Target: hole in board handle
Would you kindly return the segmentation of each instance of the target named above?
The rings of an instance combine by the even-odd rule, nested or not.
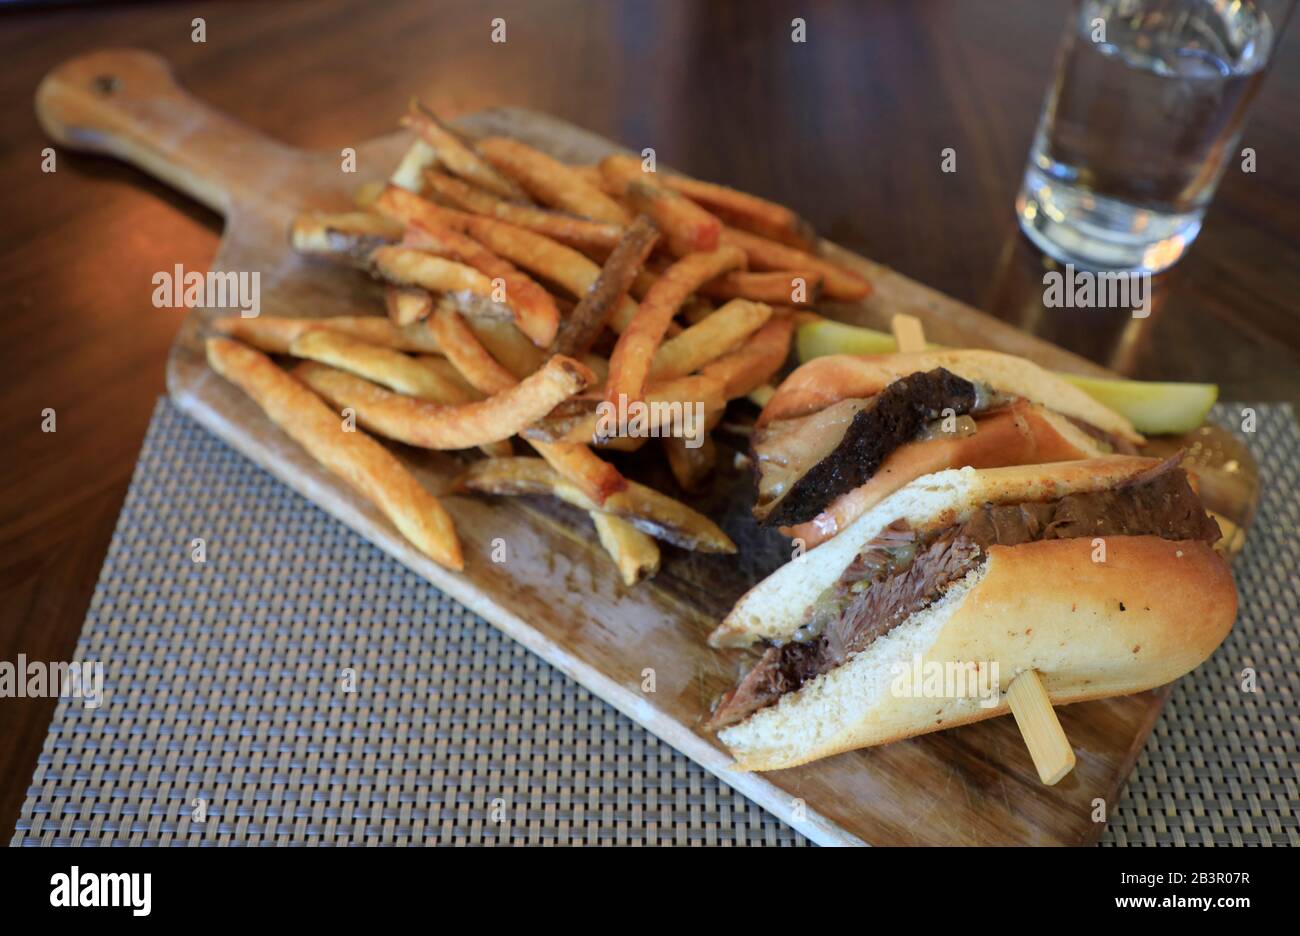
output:
[[[120,82],[116,76],[109,74],[97,76],[93,81],[93,86],[96,92],[103,96],[109,96],[113,94],[118,90]]]

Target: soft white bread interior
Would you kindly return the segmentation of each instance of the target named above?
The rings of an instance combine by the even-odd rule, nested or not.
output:
[[[1141,691],[1171,681],[1202,663],[1225,638],[1236,615],[1236,592],[1226,564],[1206,543],[1139,536],[1107,538],[1105,562],[1095,562],[1091,539],[1046,540],[1009,548],[990,547],[987,561],[932,604],[872,643],[866,650],[718,735],[743,770],[781,769],[852,749],[888,742],[1007,713],[1004,691],[1021,671],[1037,669],[1054,705]],[[937,672],[964,672],[966,684],[926,684]],[[969,677],[978,664],[984,680]]]
[[[1134,443],[1143,441],[1129,420],[1056,375],[1023,358],[988,350],[954,350],[873,356],[833,355],[817,358],[797,368],[781,384],[759,417],[760,426],[777,419],[792,418],[814,412],[842,399],[872,396],[903,376],[942,367],[964,379],[981,383],[1002,393],[1027,399]]]
[[[1114,456],[1086,460],[986,469],[961,468],[938,472],[918,478],[875,505],[832,539],[785,564],[745,593],[708,639],[712,646],[743,646],[760,639],[778,641],[789,638],[804,622],[805,611],[836,581],[861,549],[893,522],[905,519],[914,529],[932,529],[962,522],[982,504],[1053,500],[1070,494],[1110,489],[1157,464],[1154,459],[1131,456]]]

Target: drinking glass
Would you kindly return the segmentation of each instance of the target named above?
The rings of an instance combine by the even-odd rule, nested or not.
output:
[[[1238,162],[1251,172],[1250,156],[1237,151],[1246,115],[1296,3],[1292,0],[1074,0],[1058,55],[1055,79],[1045,103],[1016,205],[1021,227],[1038,248],[1058,260],[1091,269],[1156,272],[1176,263],[1199,233],[1204,213],[1227,166]]]

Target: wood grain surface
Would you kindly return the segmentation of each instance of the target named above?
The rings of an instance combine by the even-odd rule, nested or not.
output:
[[[222,226],[220,215],[118,163],[59,149],[57,174],[41,173],[42,148],[50,145],[30,107],[40,77],[68,56],[104,45],[140,45],[163,52],[202,99],[290,145],[332,153],[390,129],[413,93],[450,115],[508,103],[549,111],[634,146],[655,145],[667,164],[794,204],[833,240],[1111,367],[1143,377],[1218,380],[1227,399],[1299,399],[1300,190],[1290,169],[1300,152],[1296,114],[1300,72],[1285,40],[1244,140],[1261,154],[1254,177],[1230,172],[1192,254],[1159,284],[1157,313],[1139,325],[1106,314],[1049,313],[1041,307],[1042,260],[1017,236],[1010,207],[1047,81],[1065,4],[1036,2],[879,4],[659,3],[502,2],[510,42],[494,47],[481,5],[470,2],[369,4],[353,0],[312,3],[126,5],[10,10],[0,14],[6,136],[0,155],[7,218],[0,230],[0,420],[9,453],[0,466],[0,658],[68,659],[155,399],[164,387],[163,365],[181,316],[150,306],[151,276],[157,269],[208,267]],[[0,831],[11,829],[54,705],[44,700],[5,700],[0,705]],[[947,145],[959,151],[959,173],[940,177],[937,153]],[[789,43],[789,19],[808,17],[809,44]],[[959,731],[924,742],[960,755]],[[44,407],[58,411],[59,433],[39,432]],[[194,16],[207,20],[207,42],[190,41]],[[980,780],[979,759],[968,751],[962,770]],[[1021,754],[1017,738],[990,739]],[[887,763],[901,754],[885,749],[875,755]],[[944,787],[920,791],[942,802]]]

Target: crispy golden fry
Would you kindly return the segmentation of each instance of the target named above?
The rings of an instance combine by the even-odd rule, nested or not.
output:
[[[289,318],[269,316],[250,318],[232,316],[215,319],[210,324],[211,329],[271,353],[287,353],[291,342],[306,331],[321,329],[346,334],[368,343],[405,351],[435,354],[440,351],[436,340],[422,322],[401,328],[382,316],[338,316],[323,318]]]
[[[517,327],[539,347],[548,347],[554,342],[559,320],[559,310],[553,298],[539,285],[509,262],[499,257],[469,236],[444,225],[418,220],[408,225],[406,241],[473,268],[501,285],[501,300],[510,311]],[[497,299],[495,288],[489,298]]]
[[[409,148],[388,180],[388,184],[402,188],[419,194],[423,187],[423,171],[436,165],[438,156],[437,151],[421,139],[416,139]]]
[[[700,403],[706,426],[720,416],[726,405],[724,376],[691,375],[651,386],[644,395],[647,417],[653,420],[651,428],[658,426],[658,435],[680,434],[688,430],[692,432],[703,431],[702,425],[684,425],[688,408]],[[639,448],[645,437],[623,440],[615,433],[601,430],[618,428],[607,421],[603,425],[596,401],[584,401],[590,404],[589,410],[566,413],[558,418],[548,418],[528,427],[521,433],[526,439],[572,443],[580,443],[623,449]],[[617,409],[609,410],[611,421],[618,416]],[[610,444],[620,441],[635,443],[626,445]]]
[[[475,462],[456,482],[456,489],[503,495],[552,495],[584,510],[597,510],[623,518],[639,529],[659,539],[690,550],[719,553],[735,553],[735,544],[711,520],[676,500],[631,480],[625,490],[612,494],[599,507],[574,485],[565,480],[540,458],[515,457],[504,459],[491,459]]]
[[[739,228],[805,251],[815,251],[817,239],[809,224],[788,208],[747,193],[723,186],[678,175],[665,175],[661,184],[684,195],[707,209],[731,227]]]
[[[583,297],[598,279],[601,268],[585,255],[545,235],[495,219],[443,207],[390,186],[376,201],[374,209],[405,224],[441,225],[468,234],[497,255],[533,274],[562,287],[577,299]],[[626,297],[613,314],[610,324],[617,332],[636,314],[637,304]]]
[[[390,283],[402,286],[413,286],[439,293],[464,291],[480,296],[492,296],[492,283],[489,278],[474,268],[419,248],[404,246],[387,246],[376,249],[370,256],[375,272]]]
[[[715,279],[701,287],[700,294],[715,299],[742,298],[779,305],[809,306],[820,297],[824,277],[820,272],[810,270],[793,271],[731,272]]]
[[[489,137],[478,142],[479,151],[501,172],[519,182],[523,188],[542,202],[580,216],[621,225],[631,222],[629,214],[623,207],[599,189],[591,185],[566,165],[517,140],[503,137]]]
[[[432,311],[433,301],[431,294],[417,287],[401,287],[389,285],[385,289],[385,304],[389,319],[397,326],[404,327],[428,318]]]
[[[510,322],[496,321],[478,318],[468,318],[467,324],[476,337],[489,353],[517,379],[521,379],[536,371],[545,361],[549,354],[535,346]]]
[[[420,138],[435,151],[437,161],[451,172],[484,189],[506,198],[523,199],[527,197],[520,187],[488,164],[474,146],[448,127],[431,111],[414,99],[410,107],[410,112],[401,122],[419,134]]]
[[[401,239],[401,227],[388,217],[368,211],[338,213],[325,213],[315,212],[298,215],[293,221],[290,238],[293,249],[300,254],[328,256],[358,267],[365,267],[373,250]]]
[[[589,352],[579,356],[585,365],[589,367],[596,376],[598,383],[602,385],[608,377],[608,360],[593,353]]]
[[[715,466],[716,456],[716,446],[711,436],[705,435],[701,446],[693,448],[687,446],[684,439],[677,437],[664,438],[662,442],[673,475],[680,487],[689,492],[697,491]]]
[[[598,164],[581,164],[569,166],[571,170],[590,185],[604,192],[612,197],[616,197],[617,193],[610,188],[608,183]]]
[[[565,319],[559,330],[556,345],[558,353],[579,354],[587,351],[624,301],[634,278],[658,241],[658,232],[653,222],[644,215],[640,215],[627,229],[626,234],[607,259],[594,284],[582,297],[573,311]]]
[[[643,268],[638,271],[630,289],[630,294],[638,301],[642,300],[659,277],[659,273],[648,269]]]
[[[353,202],[359,209],[368,210],[386,185],[383,181],[372,180],[357,187],[353,193]]]
[[[775,315],[739,348],[703,367],[700,374],[723,383],[725,396],[728,400],[747,395],[769,381],[784,363],[788,355],[794,327],[793,319],[789,314]]]
[[[515,386],[518,382],[512,373],[495,360],[483,346],[455,308],[444,301],[439,303],[430,321],[430,327],[447,358],[465,379],[477,390],[487,395],[498,393]]]
[[[476,398],[457,384],[446,380],[439,372],[404,354],[390,348],[369,344],[342,333],[322,330],[306,331],[293,341],[287,351],[295,357],[317,361],[349,372],[389,388],[396,392],[443,404],[457,404],[471,402]]]
[[[469,402],[483,398],[483,394],[476,390],[463,377],[451,362],[441,355],[414,355],[413,359],[421,366],[434,372],[442,384],[454,388],[451,392],[459,394],[461,398],[446,402]]]
[[[661,184],[656,173],[648,173],[642,170],[641,160],[631,155],[617,154],[608,157],[600,163],[600,169],[611,189],[630,202],[634,209],[649,216],[664,235],[669,248],[675,255],[682,256],[694,252],[715,250],[719,243],[721,222],[693,201]]]
[[[680,316],[690,325],[696,325],[715,312],[716,308],[710,300],[696,295],[686,302],[681,309]]]
[[[661,558],[660,551],[653,538],[637,529],[629,521],[594,510],[588,512],[595,525],[601,544],[614,560],[625,585],[630,587],[654,575],[659,569]]]
[[[418,447],[443,450],[469,448],[507,439],[546,415],[556,405],[583,389],[592,380],[593,374],[575,360],[558,355],[551,358],[542,369],[511,388],[480,401],[454,406],[445,406],[398,395],[348,373],[310,361],[299,364],[293,373],[336,406],[353,408],[359,423],[380,435]]]
[[[772,309],[768,305],[736,298],[701,321],[663,343],[656,352],[648,377],[653,381],[665,381],[691,374],[710,361],[736,348],[748,336],[759,329],[772,316]]]
[[[207,358],[212,369],[245,391],[281,429],[302,446],[315,459],[377,506],[410,542],[435,561],[453,570],[464,568],[460,545],[451,519],[439,501],[427,492],[390,451],[362,432],[345,430],[337,414],[301,383],[278,368],[268,357],[256,350],[226,338],[209,338],[206,343]]]
[[[593,221],[504,200],[443,173],[429,171],[425,176],[429,189],[437,196],[462,211],[493,218],[540,233],[573,247],[584,250],[610,250],[618,243],[624,231],[620,225]]]
[[[850,301],[863,299],[871,293],[872,285],[859,275],[814,255],[745,231],[727,227],[721,234],[721,243],[738,247],[745,251],[750,265],[753,269],[774,271],[807,270],[821,273],[823,293],[828,298]]]
[[[703,283],[723,273],[744,266],[745,256],[739,248],[724,246],[713,252],[691,254],[678,261],[664,273],[650,290],[634,318],[621,334],[611,356],[610,375],[606,388],[606,398],[616,405],[621,394],[629,401],[641,398],[654,355],[680,305]]]
[[[597,505],[604,503],[609,495],[626,488],[627,482],[615,466],[600,458],[584,445],[565,443],[554,443],[529,439],[529,443],[561,477],[575,485]]]

